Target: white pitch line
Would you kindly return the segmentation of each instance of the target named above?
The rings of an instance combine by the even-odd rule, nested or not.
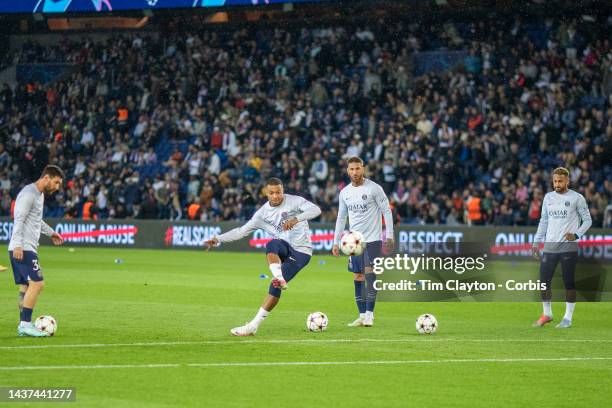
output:
[[[67,365],[45,366],[16,366],[0,367],[0,371],[48,370],[95,369],[156,368],[204,368],[227,367],[258,367],[281,366],[309,366],[352,365],[402,365],[411,364],[480,363],[504,363],[527,362],[557,362],[580,361],[603,361],[612,360],[612,357],[568,357],[566,358],[506,358],[458,359],[426,360],[397,360],[349,361],[306,361],[284,362],[242,362],[232,363],[228,362],[224,363],[195,363],[145,364],[96,365]]]
[[[0,367],[0,371],[10,371],[33,370],[43,370],[47,369],[51,370],[68,369],[97,369],[120,368],[177,368],[182,366],[182,364],[178,364],[143,364],[137,365],[131,364],[109,365],[77,365],[55,366],[12,366]]]
[[[608,360],[612,360],[612,357],[571,357],[567,358],[510,358],[506,359],[500,358],[464,359],[421,360],[400,360],[348,361],[294,362],[257,362],[251,363],[247,362],[231,363],[191,363],[185,365],[188,367],[247,367],[252,366],[256,367],[261,366],[293,366],[316,365],[359,365],[412,364],[439,363],[468,363],[491,362],[545,362],[568,361]]]
[[[514,342],[543,343],[611,343],[612,339],[437,339],[429,337],[422,337],[418,338],[396,339],[280,339],[258,340],[219,340],[197,341],[152,342],[118,343],[62,344],[26,345],[0,346],[0,350],[33,349],[76,348],[104,348],[127,347],[146,347],[169,346],[196,345],[216,345],[267,344],[322,344],[345,343],[426,343],[479,342],[510,343]]]

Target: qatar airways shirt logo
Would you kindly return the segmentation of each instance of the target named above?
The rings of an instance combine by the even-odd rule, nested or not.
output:
[[[548,215],[549,217],[558,218],[567,218],[568,214],[568,210],[567,210],[563,209],[565,210],[550,210],[548,211]]]
[[[556,219],[562,219],[567,218],[571,209],[571,202],[568,200],[554,200],[554,199],[548,202],[548,208],[547,213],[549,217]]]
[[[352,196],[346,197],[346,204],[349,211],[356,213],[366,213],[368,209],[367,198],[369,197],[365,194],[359,196]]]
[[[274,218],[275,219],[268,219],[264,218],[264,222],[274,228],[276,232],[281,233],[283,232],[283,227],[282,227],[285,221],[293,217],[297,214],[297,212],[291,211],[288,212],[282,212],[281,214],[280,221],[276,222],[278,221]]]
[[[352,212],[363,213],[367,212],[368,206],[367,204],[351,204],[347,205],[348,210]]]
[[[264,219],[263,221],[267,224],[271,226],[275,231],[279,233],[282,232],[282,227],[283,222],[282,218],[281,221],[277,223],[276,224],[276,220],[270,219]]]

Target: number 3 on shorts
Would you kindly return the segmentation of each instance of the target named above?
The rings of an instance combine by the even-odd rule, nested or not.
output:
[[[32,262],[33,266],[33,270],[37,272],[38,271],[40,270],[40,265],[39,267],[38,261],[37,259],[33,259]]]

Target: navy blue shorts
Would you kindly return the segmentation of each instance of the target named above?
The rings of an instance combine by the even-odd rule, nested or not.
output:
[[[382,256],[382,241],[374,241],[366,243],[366,250],[359,256],[350,256],[348,263],[348,271],[355,273],[365,273],[365,267],[372,267],[375,259]]]
[[[9,256],[14,276],[15,283],[19,285],[28,285],[28,281],[43,281],[42,271],[36,253],[32,251],[23,251],[23,258],[20,262],[13,257],[13,251],[9,251]]]
[[[285,241],[277,239],[274,239],[266,245],[266,254],[273,253],[278,255],[281,260],[281,268],[283,277],[287,283],[294,278],[300,270],[304,268],[309,263],[311,256],[297,251],[294,249]],[[280,297],[282,291],[278,288],[274,288],[270,283],[269,294],[276,297]]]
[[[564,284],[567,290],[575,290],[575,271],[577,260],[577,252],[551,253],[543,252],[540,267],[540,280],[547,285],[547,289],[551,287],[551,283],[557,266],[560,262]]]

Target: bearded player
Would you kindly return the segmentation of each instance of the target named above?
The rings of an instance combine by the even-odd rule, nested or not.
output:
[[[385,247],[390,251],[394,248],[393,220],[388,198],[380,185],[364,177],[365,170],[363,161],[358,157],[351,157],[348,161],[347,172],[352,182],[342,189],[339,196],[339,209],[336,223],[334,241],[332,252],[334,256],[339,256],[339,244],[348,218],[350,230],[361,232],[366,242],[366,248],[362,255],[349,257],[349,271],[354,272],[355,299],[359,313],[359,317],[348,325],[354,327],[364,326],[369,327],[373,326],[376,291],[374,287],[375,275],[372,267],[376,258],[382,256],[383,235],[382,220],[384,216],[386,231]]]
[[[560,263],[566,292],[566,309],[564,317],[556,328],[567,328],[571,327],[576,298],[575,277],[575,268],[577,260],[578,240],[585,234],[592,224],[591,216],[584,196],[568,188],[570,171],[560,166],[553,171],[553,191],[546,194],[542,204],[541,217],[533,245],[533,254],[536,259],[541,260],[540,269],[540,281],[546,285],[546,289],[541,292],[543,307],[543,314],[532,326],[541,327],[553,320],[551,282],[558,263]],[[540,242],[544,242],[543,252],[540,257]]]
[[[43,221],[44,196],[53,194],[61,188],[64,173],[57,165],[47,165],[38,181],[24,187],[17,196],[14,211],[14,223],[8,248],[10,261],[13,269],[15,283],[19,286],[19,298],[20,322],[17,331],[19,336],[45,337],[50,334],[38,330],[31,322],[33,310],[44,285],[42,270],[38,260],[37,251],[41,232],[45,235],[49,236],[55,245],[61,245],[63,241],[62,237]]]

